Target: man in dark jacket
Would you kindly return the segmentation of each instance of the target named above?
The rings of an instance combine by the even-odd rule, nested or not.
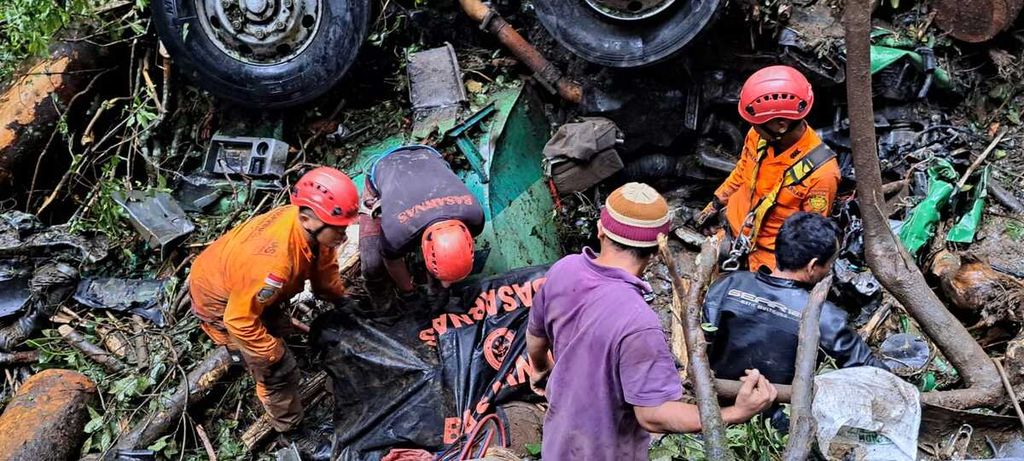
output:
[[[757,368],[770,382],[787,384],[793,382],[800,319],[809,297],[809,290],[829,273],[838,252],[838,228],[832,221],[817,214],[799,212],[787,219],[782,226],[776,241],[777,268],[773,271],[737,272],[722,278],[712,285],[705,299],[704,314],[707,322],[718,328],[709,334],[709,360],[717,378],[736,379],[745,375],[744,369]],[[868,346],[848,324],[845,312],[827,300],[823,305],[820,320],[820,348],[842,368],[868,365],[886,369],[881,361],[873,356]]]

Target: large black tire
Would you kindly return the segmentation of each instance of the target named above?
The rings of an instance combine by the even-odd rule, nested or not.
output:
[[[590,62],[608,67],[625,68],[650,66],[675,56],[713,24],[724,4],[725,0],[678,0],[666,10],[651,18],[633,21],[618,21],[602,15],[586,4],[584,0],[535,0],[533,4],[540,22],[557,41],[575,54]]]
[[[367,37],[371,7],[369,0],[324,0],[322,23],[304,50],[286,61],[268,65],[260,65],[243,62],[228,55],[217,46],[205,32],[198,20],[196,0],[153,0],[152,5],[153,20],[162,41],[172,58],[176,69],[186,75],[195,84],[217,96],[245,106],[263,108],[279,108],[305,103],[321,95],[334,86],[354,62],[360,47]]]

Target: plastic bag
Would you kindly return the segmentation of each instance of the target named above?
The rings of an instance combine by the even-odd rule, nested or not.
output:
[[[844,459],[871,460],[916,460],[917,444],[921,415],[918,389],[885,370],[872,367],[853,367],[839,370],[816,376],[814,380],[814,393],[812,412],[817,427],[816,434],[818,446],[828,459],[833,459],[829,452],[848,454],[852,452],[852,457],[840,456]]]
[[[928,168],[928,191],[926,197],[910,211],[899,233],[899,237],[911,256],[916,257],[921,249],[927,244],[934,234],[942,212],[954,191],[958,175],[949,162],[942,159],[935,159],[933,165]]]

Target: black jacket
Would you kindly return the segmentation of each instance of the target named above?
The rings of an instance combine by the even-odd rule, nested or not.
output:
[[[721,278],[710,287],[704,303],[704,317],[717,330],[707,333],[710,364],[717,378],[736,379],[744,375],[744,369],[756,368],[772,383],[790,384],[794,377],[800,316],[808,301],[810,285],[774,277],[766,273],[742,271]],[[820,349],[836,360],[837,365],[842,368],[868,365],[886,369],[880,360],[873,356],[867,344],[847,325],[847,313],[828,301],[823,304],[820,319]],[[819,354],[819,362],[825,358]]]

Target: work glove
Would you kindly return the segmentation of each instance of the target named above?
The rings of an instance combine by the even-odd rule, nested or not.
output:
[[[706,235],[710,234],[707,231],[718,225],[720,212],[724,207],[724,205],[716,195],[694,219],[696,229]]]

